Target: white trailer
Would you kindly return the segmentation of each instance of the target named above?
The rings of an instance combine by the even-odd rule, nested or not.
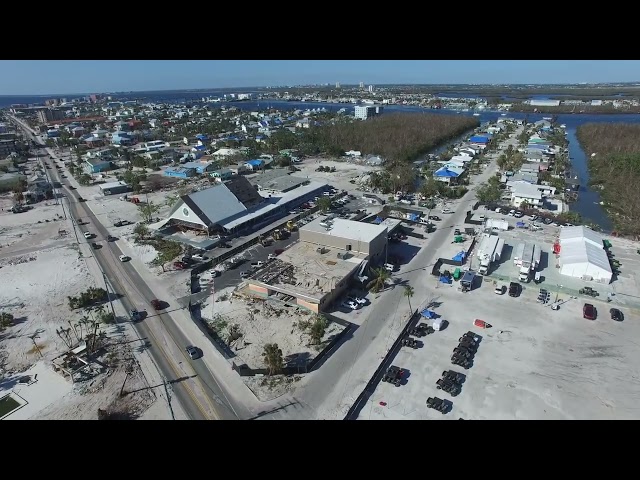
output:
[[[479,275],[484,275],[488,274],[492,263],[499,260],[501,254],[504,246],[504,240],[495,235],[485,235],[481,242],[477,255],[479,259],[480,263],[478,270]]]
[[[535,244],[525,243],[525,245],[521,260],[520,268],[519,273],[519,280],[523,282],[527,282],[531,279],[529,277],[533,268]]]
[[[485,229],[487,229],[491,230],[496,229],[502,231],[508,231],[509,227],[509,223],[507,220],[499,219],[493,219],[491,218],[486,220],[485,225]]]
[[[522,263],[522,259],[524,252],[525,247],[525,243],[519,243],[515,248],[513,252],[513,257],[514,265],[520,267]]]
[[[540,264],[541,256],[541,248],[536,244],[534,247],[533,261],[532,263],[531,270],[533,271],[537,270]]]

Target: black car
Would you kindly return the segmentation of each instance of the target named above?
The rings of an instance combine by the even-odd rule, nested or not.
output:
[[[430,220],[439,221],[442,219],[438,216],[433,216],[432,215],[428,216],[429,221]]]
[[[107,241],[109,242],[113,242],[117,240],[118,240],[118,238],[111,235],[108,235],[107,237]]]
[[[611,308],[610,311],[611,319],[615,321],[622,321],[623,319],[623,315],[621,311],[619,309],[615,308]]]
[[[130,313],[130,317],[132,321],[137,321],[141,319],[141,315],[140,312],[135,309],[131,309],[129,313]]]
[[[515,282],[511,282],[509,285],[509,289],[508,292],[509,296],[514,297],[518,297],[522,291],[522,287],[519,283]]]

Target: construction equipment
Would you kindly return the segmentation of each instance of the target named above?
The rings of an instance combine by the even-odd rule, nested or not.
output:
[[[447,404],[441,399],[437,397],[429,397],[426,402],[428,408],[433,409],[442,413],[442,414],[446,414],[447,410]]]
[[[387,371],[382,378],[382,382],[390,383],[397,387],[399,387],[402,383],[403,377],[406,371],[396,366],[391,366]]]
[[[463,358],[470,359],[473,357],[473,352],[464,347],[455,347],[453,351],[454,354]]]
[[[297,224],[290,220],[287,223],[287,228],[290,232],[294,232],[298,230],[298,228]]]
[[[584,295],[595,297],[599,296],[599,293],[596,291],[591,287],[584,287],[579,290],[579,294]]]
[[[443,379],[453,383],[460,384],[461,384],[464,378],[465,377],[461,374],[457,372],[450,370],[445,370],[442,374]]]
[[[446,392],[455,397],[459,394],[461,389],[460,386],[452,382],[442,379],[438,379],[436,382],[437,389],[442,390]]]
[[[417,340],[415,338],[407,337],[402,340],[402,346],[406,346],[410,348],[417,349],[419,345]]]

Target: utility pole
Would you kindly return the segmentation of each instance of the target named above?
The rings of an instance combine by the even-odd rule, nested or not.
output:
[[[38,332],[36,332],[29,337],[32,341],[34,345],[35,348],[39,354],[41,358],[44,358],[39,346],[37,345],[36,340],[39,336]]]

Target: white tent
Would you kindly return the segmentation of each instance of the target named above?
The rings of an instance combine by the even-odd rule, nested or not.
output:
[[[608,257],[604,249],[602,239],[599,234],[582,226],[576,227],[566,227],[562,229],[560,236],[560,252],[561,274],[607,284],[611,282],[612,271]]]

